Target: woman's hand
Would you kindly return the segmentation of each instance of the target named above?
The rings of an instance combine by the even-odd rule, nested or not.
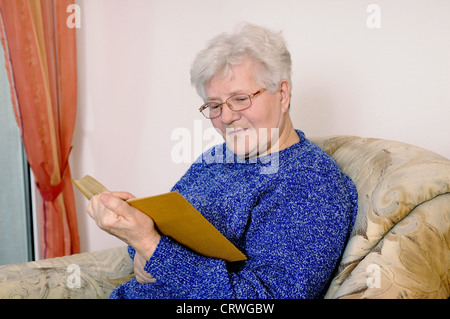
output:
[[[136,253],[134,257],[134,271],[136,278],[137,282],[142,284],[147,283],[155,283],[156,279],[149,273],[144,270],[144,268],[146,264],[146,259],[142,257],[139,253]]]
[[[137,209],[129,205],[124,201],[135,197],[129,193],[123,192],[106,192],[91,198],[87,211],[101,229],[117,237],[134,248],[141,257],[148,261],[152,256],[161,237],[155,228],[154,221],[149,217]]]

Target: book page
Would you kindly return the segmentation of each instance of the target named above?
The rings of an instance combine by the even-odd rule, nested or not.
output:
[[[78,188],[81,193],[89,200],[94,196],[108,191],[108,189],[103,185],[99,182],[90,176],[86,175],[81,179],[77,180],[73,180],[74,185]]]

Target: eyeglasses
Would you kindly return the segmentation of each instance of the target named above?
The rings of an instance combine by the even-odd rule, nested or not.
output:
[[[223,105],[227,104],[230,109],[234,111],[240,111],[244,110],[248,108],[252,105],[252,98],[253,98],[263,93],[267,89],[263,88],[252,94],[240,93],[230,96],[225,102],[221,103],[212,102],[208,102],[201,106],[198,110],[208,119],[212,119],[216,118],[220,116],[222,112]]]

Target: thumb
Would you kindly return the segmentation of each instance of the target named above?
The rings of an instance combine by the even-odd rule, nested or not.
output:
[[[135,196],[127,192],[110,192],[111,195],[119,198],[125,201],[127,200],[136,198]]]
[[[104,206],[118,215],[124,217],[129,215],[130,214],[129,209],[131,206],[122,199],[113,195],[112,193],[102,193],[100,196],[100,200]]]

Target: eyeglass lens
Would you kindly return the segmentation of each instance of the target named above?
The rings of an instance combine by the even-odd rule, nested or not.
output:
[[[238,111],[238,110],[242,110],[250,106],[251,104],[251,100],[249,95],[245,94],[239,94],[231,96],[227,99],[226,104],[228,104],[231,108],[232,109]],[[203,110],[203,114],[208,118],[212,118],[217,117],[221,114],[221,109],[223,106],[223,104],[215,103],[208,103],[208,107]]]

